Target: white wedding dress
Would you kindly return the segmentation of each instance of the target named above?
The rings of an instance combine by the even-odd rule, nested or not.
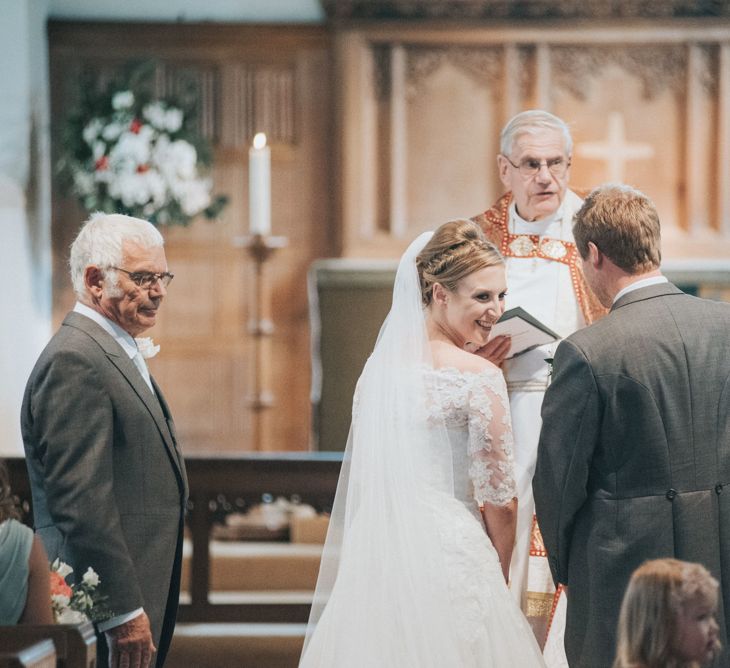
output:
[[[486,532],[478,504],[506,505],[515,495],[511,429],[505,379],[495,366],[477,374],[432,366],[428,342],[421,328],[423,316],[418,289],[408,263],[426,241],[417,240],[401,260],[391,312],[357,386],[350,434],[300,668],[527,668],[544,666],[541,653],[528,624],[505,584],[497,554]]]
[[[426,375],[430,397],[439,415],[443,415],[448,432],[453,462],[454,496],[436,493],[428,497],[446,557],[452,612],[462,651],[461,667],[527,667],[543,665],[541,654],[530,627],[506,586],[497,554],[486,532],[479,507],[483,502],[503,506],[515,496],[512,454],[512,438],[507,391],[502,372],[495,367],[478,374],[460,372],[451,368],[434,369]]]

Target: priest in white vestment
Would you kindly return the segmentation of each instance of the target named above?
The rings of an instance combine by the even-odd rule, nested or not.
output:
[[[508,192],[491,208],[473,218],[506,257],[508,291],[506,308],[520,306],[563,338],[603,315],[605,311],[585,283],[572,233],[572,218],[582,204],[582,198],[567,188],[570,172],[572,141],[568,127],[561,119],[545,111],[524,111],[511,119],[502,131],[498,161],[499,175]],[[510,587],[531,624],[539,642],[545,643],[551,623],[556,625],[545,650],[558,655],[548,663],[558,667],[564,659],[560,629],[565,620],[554,615],[560,596],[556,595],[540,534],[534,516],[534,504],[531,486],[541,425],[540,409],[549,380],[551,358],[556,344],[540,347],[502,362],[509,393],[515,444],[515,460],[519,506],[516,542],[510,569]]]

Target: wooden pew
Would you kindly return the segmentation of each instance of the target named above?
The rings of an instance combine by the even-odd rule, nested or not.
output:
[[[93,625],[88,622],[83,624],[73,625],[46,625],[40,626],[26,625],[0,626],[0,648],[5,646],[6,642],[11,643],[16,647],[26,643],[30,643],[43,639],[50,639],[54,642],[59,668],[94,668],[96,664],[96,638]]]
[[[56,668],[56,651],[52,640],[48,639],[31,642],[20,642],[16,645],[5,641],[5,637],[0,637],[0,668]]]

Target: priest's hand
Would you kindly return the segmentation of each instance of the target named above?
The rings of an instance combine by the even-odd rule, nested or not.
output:
[[[511,336],[501,335],[492,339],[483,347],[475,351],[476,354],[488,360],[497,366],[501,366],[506,357],[509,352],[511,345]]]
[[[109,664],[111,668],[149,668],[156,649],[153,643],[150,624],[148,616],[144,612],[125,623],[107,630],[106,634],[109,647]]]

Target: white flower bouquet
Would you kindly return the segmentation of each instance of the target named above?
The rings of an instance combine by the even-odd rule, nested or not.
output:
[[[59,624],[75,624],[87,621],[100,621],[110,616],[104,603],[105,599],[97,591],[100,579],[97,573],[89,566],[80,583],[69,585],[65,579],[73,572],[73,568],[56,558],[51,567],[51,602],[55,621]]]
[[[64,153],[58,165],[68,192],[76,196],[86,210],[124,213],[146,219],[158,225],[187,224],[199,214],[214,219],[228,202],[225,196],[211,196],[212,181],[206,174],[210,149],[195,132],[190,113],[186,114],[182,108],[168,101],[152,99],[142,86],[138,93],[130,86],[115,90],[112,86],[99,95],[82,89],[82,103],[78,112],[70,116],[65,134]],[[133,75],[127,83],[139,81],[140,75]],[[147,63],[143,71],[150,69]]]

